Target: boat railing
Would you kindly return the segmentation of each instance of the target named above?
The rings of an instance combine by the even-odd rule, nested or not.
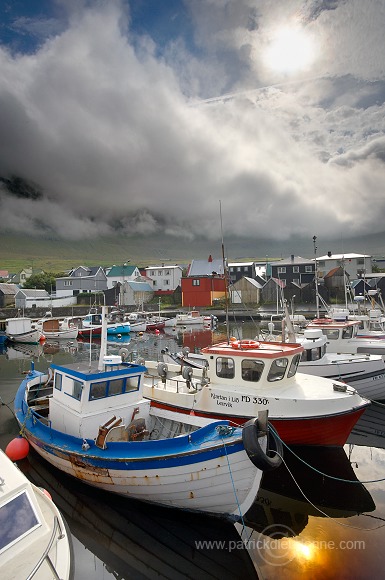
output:
[[[37,563],[27,578],[28,580],[32,579],[41,567],[45,561],[48,565],[53,575],[56,580],[60,580],[60,577],[49,555],[49,553],[54,543],[56,543],[65,537],[59,520],[56,515],[54,518],[54,524],[52,533],[48,543],[42,555]]]
[[[25,414],[26,419],[30,413],[32,417],[33,422],[37,420],[45,425],[50,428],[52,427],[51,420],[44,416],[39,413],[34,409],[23,399],[21,403],[21,410],[23,414]]]
[[[174,377],[167,377],[167,380],[175,384],[176,392],[179,393],[179,390],[180,384],[182,389],[185,393],[186,381],[186,380]],[[160,381],[158,376],[149,373],[145,373],[145,377],[151,380],[151,384],[150,387],[158,386]],[[166,388],[166,384],[164,381],[164,388]]]

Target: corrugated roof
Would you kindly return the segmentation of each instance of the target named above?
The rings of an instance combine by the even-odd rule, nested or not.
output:
[[[138,291],[145,292],[153,292],[153,288],[147,282],[129,281],[127,283],[132,290],[136,292]]]
[[[44,290],[40,289],[19,289],[19,292],[24,294],[26,297],[35,298],[40,298],[45,297],[49,298],[50,294]]]
[[[19,288],[18,286],[14,284],[0,283],[0,292],[4,295],[15,295]]]
[[[218,275],[223,275],[224,271],[223,266],[223,261],[220,259],[212,259],[211,261],[203,260],[192,260],[188,273],[188,277],[201,276],[212,276],[214,271]]]
[[[112,266],[107,275],[109,277],[118,277],[131,276],[134,272],[136,268],[136,266],[127,264],[126,266]]]

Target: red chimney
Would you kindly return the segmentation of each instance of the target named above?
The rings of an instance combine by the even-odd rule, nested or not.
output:
[[[213,260],[211,255],[209,255],[208,262],[212,262]]]

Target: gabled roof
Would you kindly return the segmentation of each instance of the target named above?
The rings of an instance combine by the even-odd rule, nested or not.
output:
[[[149,266],[144,268],[144,270],[158,269],[158,270],[162,269],[169,270],[174,269],[178,269],[183,270],[183,267],[177,264],[173,265],[167,265],[161,264],[163,265],[155,265]]]
[[[9,274],[8,270],[0,270],[0,278],[8,278]]]
[[[261,289],[263,286],[265,282],[262,284],[261,285],[260,281],[254,279],[249,277],[244,277],[245,280],[253,286],[254,286],[259,289]]]
[[[280,260],[269,262],[269,265],[274,266],[300,265],[301,264],[307,265],[314,264],[314,260],[303,258],[299,256],[290,256],[290,257]]]
[[[343,259],[348,260],[358,258],[371,258],[371,256],[370,255],[366,255],[353,253],[348,253],[344,254],[333,254],[330,256],[328,255],[317,257],[317,261],[320,260],[324,261],[331,260],[341,260]]]
[[[342,269],[341,265],[330,270],[324,277],[324,278],[328,278],[333,276],[338,272],[340,272],[343,276],[343,267]],[[350,276],[349,275],[346,271],[345,274],[346,276]]]
[[[30,298],[49,298],[50,294],[45,290],[39,289],[19,289],[18,293],[16,294],[22,293],[25,297]]]
[[[115,266],[117,265],[112,266],[108,273],[107,272],[107,277],[118,277],[131,276],[137,268],[137,266],[135,265],[128,265],[128,264],[125,266]]]
[[[153,292],[153,289],[151,285],[146,282],[134,281],[128,281],[127,283],[130,288],[135,292]]]
[[[219,259],[212,259],[210,255],[211,259],[207,260],[193,260],[190,265],[187,274],[188,277],[201,276],[212,276],[214,272],[219,275],[224,275],[223,260]]]
[[[15,284],[0,283],[0,292],[4,295],[15,295],[19,289],[19,287]]]

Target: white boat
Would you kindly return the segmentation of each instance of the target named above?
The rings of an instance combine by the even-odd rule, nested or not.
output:
[[[297,340],[304,348],[298,370],[303,373],[325,377],[335,380],[342,381],[352,386],[364,397],[374,400],[385,400],[385,362],[382,356],[363,353],[332,353],[326,352],[327,342],[327,337],[320,328],[309,328],[304,330],[303,336],[297,334]]]
[[[297,372],[304,347],[296,343],[230,339],[225,342],[202,348],[198,368],[194,368],[183,361],[179,364],[150,361],[145,362],[149,372],[145,377],[144,394],[151,402],[152,407],[160,410],[165,414],[175,411],[193,415],[207,421],[228,418],[232,424],[242,424],[263,409],[268,410],[269,420],[285,443],[303,445],[344,445],[354,425],[370,402],[359,395],[356,389],[340,381]]]
[[[40,580],[50,580],[54,578],[65,580],[73,577],[72,538],[61,514],[52,500],[46,492],[32,484],[12,461],[0,449],[0,576],[5,580],[15,580],[33,578]]]
[[[32,320],[27,317],[20,317],[18,318],[10,318],[6,319],[6,325],[5,332],[10,342],[15,342],[33,344],[38,344],[42,338],[42,334],[41,331],[33,327]]]
[[[359,320],[350,320],[344,319],[338,320],[330,318],[317,318],[308,323],[307,329],[321,329],[327,338],[326,347],[326,352],[331,353],[359,353],[376,354],[385,356],[385,339],[377,338],[368,338],[357,335],[360,324]]]
[[[33,367],[21,384],[15,397],[15,415],[23,431],[23,435],[40,455],[55,467],[89,484],[111,492],[166,506],[237,519],[251,506],[257,495],[263,468],[277,466],[281,460],[277,454],[273,459],[266,455],[268,426],[254,419],[242,428],[234,428],[228,421],[210,422],[201,428],[201,421],[193,416],[172,413],[165,417],[164,413],[151,408],[150,401],[142,396],[143,381],[147,368],[140,364],[123,362],[120,355],[105,355],[106,325],[104,316],[100,361],[91,368],[89,364],[51,365],[52,382],[48,373],[37,372]]]
[[[194,310],[184,313],[180,313],[176,314],[176,325],[181,325],[200,324],[204,324],[204,316],[200,314],[200,312],[196,310]]]
[[[362,338],[379,339],[385,339],[385,319],[380,309],[376,308],[371,308],[364,312],[352,313],[347,308],[334,308],[336,307],[328,309],[328,316],[334,320],[339,321],[349,320],[354,321],[358,321],[359,325],[357,331],[357,336]]]
[[[39,320],[33,325],[37,329],[43,334],[46,339],[65,340],[69,340],[76,339],[78,335],[78,327],[68,322],[68,318],[61,323],[59,319],[55,318],[45,318]]]

